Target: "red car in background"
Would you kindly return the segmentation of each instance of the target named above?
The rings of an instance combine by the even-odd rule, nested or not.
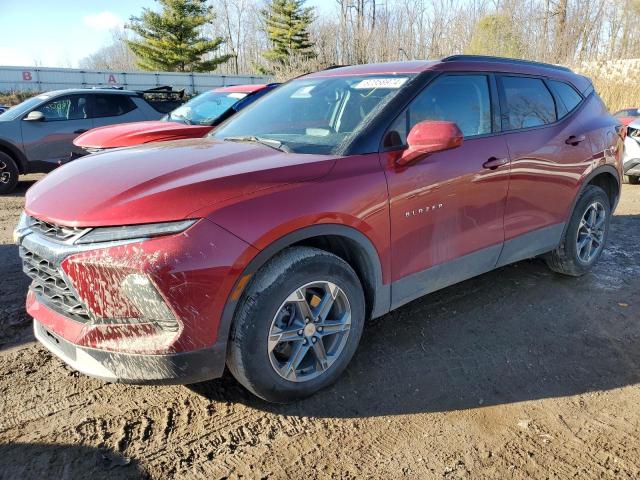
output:
[[[625,126],[629,125],[633,121],[640,118],[640,108],[627,108],[619,110],[612,115],[616,118]]]
[[[275,83],[269,84],[256,84],[221,87],[198,95],[168,114],[159,121],[148,121],[119,124],[93,129],[77,137],[73,143],[82,150],[73,154],[72,158],[112,148],[127,147],[152,142],[204,137],[208,133],[217,125],[279,85]]]
[[[267,401],[285,402],[307,396],[335,381],[354,355],[366,320],[381,316],[425,294],[523,259],[543,255],[552,270],[570,276],[582,276],[596,263],[606,244],[610,220],[620,195],[622,140],[616,130],[620,124],[610,115],[588,79],[562,67],[519,60],[461,55],[444,59],[342,67],[298,77],[223,123],[205,138],[152,144],[100,153],[62,167],[30,188],[15,236],[26,274],[33,280],[26,300],[37,340],[78,371],[111,381],[143,383],[193,383],[221,376],[225,367],[249,390]],[[404,328],[402,316],[388,318],[388,332]],[[385,368],[383,358],[370,368]]]

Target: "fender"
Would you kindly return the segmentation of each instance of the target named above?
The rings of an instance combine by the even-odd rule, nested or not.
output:
[[[383,284],[381,263],[376,250],[371,241],[363,234],[354,228],[338,224],[319,224],[296,230],[274,241],[256,255],[239,276],[232,289],[231,294],[227,300],[221,316],[216,344],[227,343],[231,326],[237,305],[241,297],[240,293],[247,287],[247,279],[254,274],[276,254],[280,251],[296,243],[315,237],[330,235],[343,237],[356,242],[362,249],[366,256],[364,260],[368,271],[368,276],[372,281],[374,296],[371,318],[376,318],[390,312],[391,292],[390,285]]]
[[[586,176],[582,181],[582,183],[576,195],[573,200],[570,208],[566,215],[567,220],[565,225],[565,229],[568,224],[568,220],[573,211],[578,200],[590,182],[599,174],[606,173],[613,175],[616,180],[618,189],[618,193],[615,204],[611,206],[611,212],[614,212],[620,197],[621,187],[621,182],[618,170],[612,164],[605,164],[597,167]]]
[[[5,151],[16,161],[20,174],[24,174],[29,173],[28,161],[26,157],[20,149],[10,142],[0,138],[0,151]]]

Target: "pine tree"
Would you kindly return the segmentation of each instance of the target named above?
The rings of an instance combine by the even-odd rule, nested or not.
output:
[[[144,70],[191,72],[209,72],[215,70],[218,65],[227,61],[232,55],[215,56],[205,59],[206,55],[216,51],[224,41],[221,37],[207,38],[202,31],[202,27],[213,22],[215,15],[212,7],[207,5],[206,0],[157,0],[163,9],[159,12],[144,7],[141,17],[131,17],[129,28],[139,36],[140,40],[128,40],[127,43],[138,58],[138,66]]]
[[[260,11],[265,23],[265,30],[272,47],[261,55],[269,62],[278,66],[286,65],[294,61],[306,60],[315,58],[314,43],[310,41],[308,28],[313,20],[313,8],[304,6],[305,0],[271,0],[266,9]],[[271,73],[269,67],[257,67],[265,73]]]

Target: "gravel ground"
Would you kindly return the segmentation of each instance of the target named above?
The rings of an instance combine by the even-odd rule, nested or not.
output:
[[[540,260],[520,262],[415,301],[369,325],[352,365],[334,387],[292,406],[272,406],[250,396],[231,377],[188,387],[146,387],[109,384],[77,374],[34,343],[23,302],[28,283],[20,268],[16,247],[11,245],[11,233],[32,178],[21,183],[15,195],[0,198],[0,478],[307,478],[581,478],[640,478],[640,272],[640,187],[624,185],[623,197],[612,226],[609,244],[595,270],[578,280],[552,274]]]

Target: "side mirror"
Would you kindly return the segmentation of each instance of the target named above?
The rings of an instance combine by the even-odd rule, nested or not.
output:
[[[43,121],[45,117],[43,113],[39,111],[34,110],[29,113],[24,119],[26,121]]]
[[[407,165],[422,157],[433,153],[456,148],[462,145],[463,141],[463,135],[456,123],[447,121],[424,121],[417,124],[412,128],[407,137],[408,148],[403,153],[396,163],[399,165]]]

